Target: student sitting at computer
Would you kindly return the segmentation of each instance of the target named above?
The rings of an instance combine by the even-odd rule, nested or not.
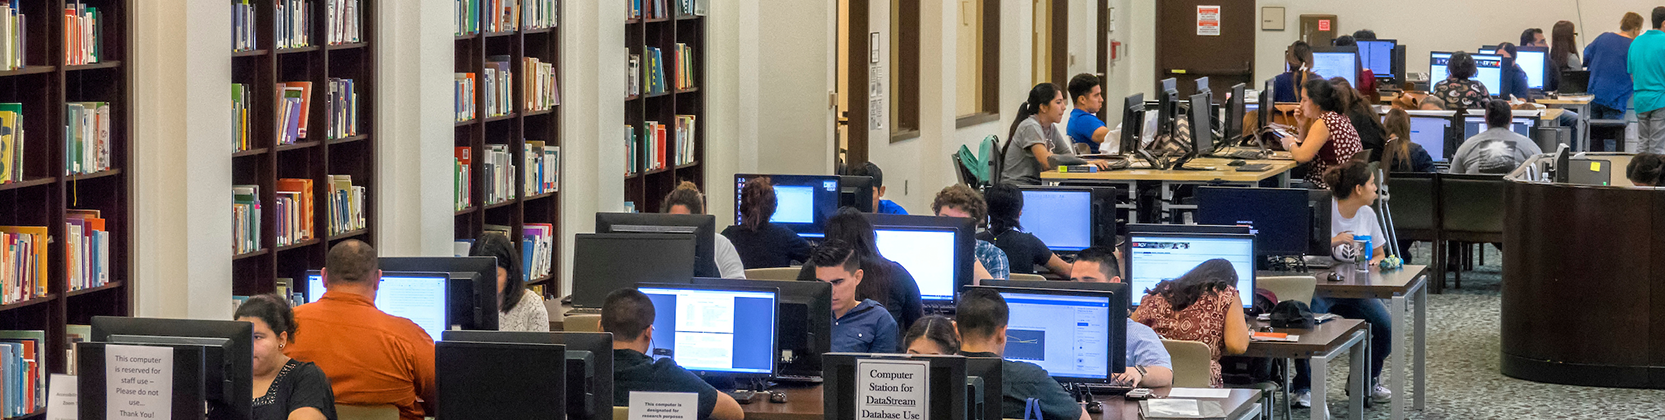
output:
[[[953,217],[970,218],[977,221],[977,229],[987,225],[987,204],[981,194],[967,185],[955,183],[941,190],[935,197],[932,204],[933,213],[941,217]],[[978,280],[987,279],[1006,279],[1010,277],[1010,268],[1006,253],[988,241],[976,239],[974,251]]]
[[[742,420],[745,414],[737,401],[728,394],[719,392],[712,386],[679,365],[670,357],[655,359],[647,354],[653,343],[655,308],[649,297],[636,289],[620,289],[607,296],[602,307],[601,324],[602,330],[613,334],[614,393],[612,397],[614,406],[628,407],[631,391],[696,393],[698,402],[697,419]]]
[[[235,320],[253,323],[252,348],[253,399],[251,420],[323,420],[336,418],[333,396],[329,380],[321,369],[312,363],[293,359],[283,353],[284,348],[293,341],[297,328],[294,315],[286,299],[275,294],[252,296],[238,307],[234,315]]]
[[[1330,179],[1333,201],[1331,219],[1332,246],[1334,256],[1341,261],[1352,261],[1358,251],[1354,249],[1357,237],[1367,235],[1371,237],[1368,245],[1372,250],[1370,265],[1378,264],[1387,257],[1386,239],[1376,215],[1370,206],[1377,198],[1376,181],[1367,164],[1360,162],[1349,162],[1328,172],[1325,176]],[[1372,341],[1370,342],[1372,398],[1378,401],[1391,400],[1392,392],[1378,382],[1383,364],[1392,349],[1392,323],[1386,308],[1377,299],[1353,299],[1314,297],[1310,307],[1313,313],[1330,313],[1346,318],[1363,320],[1370,324]],[[1295,391],[1294,401],[1297,406],[1310,407],[1312,397],[1309,392],[1311,380],[1310,366],[1302,360],[1297,362],[1296,375],[1290,388]]]
[[[1002,417],[1012,419],[1024,418],[1028,399],[1037,399],[1044,420],[1090,420],[1089,414],[1046,370],[1033,363],[1006,360],[1002,361]],[[969,357],[983,357],[1002,358],[1007,344],[1007,329],[1010,311],[1006,301],[998,292],[989,289],[973,288],[961,294],[956,307],[956,325],[961,341],[961,355]]]
[[[1431,156],[1423,146],[1412,141],[1409,114],[1403,109],[1396,107],[1389,110],[1382,124],[1388,136],[1388,140],[1381,159],[1381,167],[1391,172],[1414,172],[1429,173],[1436,172],[1437,169]]]
[[[1019,220],[1023,209],[1023,196],[1020,189],[1010,184],[998,184],[987,189],[986,199],[989,215],[989,229],[977,234],[977,239],[991,242],[1005,253],[1010,264],[1010,273],[1021,274],[1035,274],[1034,266],[1045,266],[1050,272],[1061,275],[1069,272],[1069,265],[1051,251],[1044,242],[1034,235],[1023,231]]]
[[[883,182],[884,178],[882,169],[872,161],[852,167],[848,174],[852,176],[869,176],[872,180],[872,199],[874,212],[881,214],[894,214],[905,215],[909,214],[902,206],[890,200],[882,198],[887,192]]]
[[[1348,85],[1353,88],[1365,99],[1372,104],[1379,101],[1374,71],[1367,66],[1360,66],[1355,76],[1358,86]],[[1367,30],[1363,30],[1355,33],[1355,35],[1345,35],[1335,38],[1332,42],[1333,46],[1341,47],[1350,46],[1357,47],[1357,40],[1365,40],[1357,36],[1359,33],[1370,32],[1370,39],[1374,40],[1374,33]]]
[[[674,190],[667,194],[662,203],[661,212],[671,214],[705,214],[705,196],[701,193],[696,185],[688,181],[682,181]],[[745,279],[745,267],[736,248],[726,235],[713,235],[713,243],[714,260],[720,274],[723,278],[736,279]]]
[[[898,324],[880,303],[873,300],[859,298],[857,290],[866,278],[859,253],[853,245],[837,239],[829,239],[812,253],[809,263],[814,265],[815,279],[831,285],[831,305],[833,318],[831,352],[877,353],[894,353],[898,351]]]
[[[1526,72],[1517,62],[1518,50],[1514,44],[1507,42],[1502,42],[1496,47],[1495,54],[1502,57],[1501,66],[1501,80],[1503,84],[1498,94],[1501,99],[1508,100],[1532,101],[1532,96],[1530,95],[1529,78]]]
[[[881,255],[878,250],[876,231],[866,217],[853,208],[843,207],[827,221],[824,239],[840,241],[854,250],[857,263],[864,273],[860,286],[856,290],[856,299],[872,299],[884,307],[902,330],[909,327],[923,315],[923,304],[920,290],[917,282],[904,266]],[[823,278],[818,273],[819,264],[807,261],[798,274],[798,280],[811,281]]]
[[[545,332],[549,331],[549,322],[547,310],[542,299],[536,294],[526,289],[520,259],[520,254],[505,235],[494,233],[487,233],[472,244],[469,255],[495,257],[497,266],[496,273],[496,283],[500,298],[498,318],[498,331],[518,331]]]
[[[1347,83],[1346,79],[1339,77],[1328,79],[1343,102],[1343,112],[1358,134],[1364,153],[1368,153],[1369,161],[1375,162],[1380,160],[1387,141],[1387,135],[1371,100]]]
[[[347,240],[332,247],[327,254],[322,277],[326,291],[318,301],[295,307],[296,325],[306,325],[294,335],[294,342],[286,347],[285,354],[290,357],[315,363],[330,379],[336,403],[352,405],[393,405],[399,408],[401,420],[419,420],[433,413],[436,399],[434,340],[420,327],[409,319],[394,316],[377,309],[374,303],[380,284],[381,271],[377,269],[378,259],[374,247],[357,240]]]
[[[1096,153],[1109,131],[1105,123],[1095,115],[1103,108],[1104,100],[1100,80],[1094,75],[1087,73],[1075,75],[1070,81],[1067,87],[1074,106],[1071,112],[1066,131],[1071,140],[1075,153],[1083,155]]]
[[[1560,76],[1562,72],[1580,70],[1584,68],[1580,58],[1576,40],[1577,32],[1574,23],[1570,21],[1562,20],[1553,25],[1549,41],[1550,51],[1548,57],[1550,71],[1555,77],[1546,79],[1546,91],[1559,91]]]
[[[1339,93],[1329,81],[1317,78],[1307,81],[1303,88],[1303,95],[1297,111],[1298,131],[1297,138],[1283,138],[1283,148],[1290,151],[1294,161],[1310,164],[1304,179],[1317,188],[1326,188],[1320,175],[1329,168],[1351,159],[1363,150],[1359,135],[1349,119],[1341,114],[1345,110]]]
[[[1084,161],[1076,157],[1070,144],[1058,130],[1056,124],[1061,122],[1066,105],[1063,90],[1053,83],[1043,83],[1035,86],[1029,93],[1026,101],[1019,108],[1002,153],[1004,164],[999,177],[1000,181],[1028,185],[1039,185],[1041,172],[1052,170],[1060,164],[1094,164],[1102,170],[1109,170],[1108,162],[1098,160]]]
[[[1231,263],[1224,259],[1211,259],[1176,279],[1160,282],[1144,297],[1130,318],[1151,328],[1162,337],[1175,340],[1199,341],[1205,344],[1211,349],[1210,370],[1210,387],[1221,388],[1223,384],[1219,359],[1224,355],[1242,354],[1247,349],[1250,334],[1235,285],[1238,277]]]
[[[721,233],[733,243],[746,269],[787,267],[794,261],[806,261],[811,247],[808,242],[789,229],[770,222],[778,205],[774,187],[768,177],[757,177],[746,182],[741,191],[741,224],[726,228]]]
[[[1154,388],[1171,385],[1173,377],[1171,357],[1161,342],[1161,337],[1151,328],[1127,318],[1126,323],[1126,368],[1124,373],[1117,375],[1117,380],[1139,387]],[[1121,283],[1119,258],[1110,250],[1102,247],[1090,247],[1080,252],[1072,265],[1071,281],[1082,282]]]
[[[1637,187],[1644,187],[1665,186],[1665,155],[1650,153],[1639,153],[1633,157],[1626,169],[1627,178]]]
[[[1449,74],[1447,78],[1436,83],[1432,90],[1433,96],[1443,100],[1447,110],[1474,108],[1490,96],[1488,88],[1482,82],[1471,79],[1478,74],[1478,68],[1473,58],[1466,52],[1459,51],[1452,54],[1447,61],[1447,70]],[[1438,77],[1441,75],[1431,75],[1431,77]]]
[[[1314,66],[1314,57],[1310,45],[1304,41],[1297,40],[1287,49],[1285,57],[1288,70],[1274,78],[1274,102],[1287,103],[1299,102],[1302,97],[1301,91],[1308,81],[1321,79],[1322,77],[1311,71]]]
[[[907,354],[932,355],[951,355],[958,354],[960,350],[960,342],[953,321],[941,315],[931,315],[920,319],[906,332],[903,341]]]
[[[1466,140],[1458,149],[1451,160],[1450,173],[1457,174],[1507,174],[1531,157],[1542,153],[1540,148],[1533,140],[1517,133],[1512,130],[1513,115],[1508,103],[1499,99],[1492,99],[1483,103],[1485,110],[1485,119],[1488,129]]]

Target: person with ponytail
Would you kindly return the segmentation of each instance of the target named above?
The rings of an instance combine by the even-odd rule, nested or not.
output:
[[[1650,153],[1640,153],[1633,157],[1626,169],[1627,178],[1637,187],[1654,187],[1665,186],[1665,155]]]
[[[1340,113],[1345,111],[1343,101],[1338,92],[1330,82],[1320,78],[1314,78],[1303,85],[1303,95],[1296,113],[1298,133],[1296,137],[1283,139],[1283,149],[1291,152],[1292,158],[1297,162],[1310,164],[1305,177],[1306,181],[1317,188],[1327,188],[1328,184],[1321,179],[1322,174],[1330,168],[1350,160],[1363,149],[1359,134],[1349,119]]]
[[[1059,165],[1082,164],[1093,164],[1103,170],[1109,170],[1108,162],[1098,160],[1084,161],[1074,156],[1072,145],[1055,125],[1062,121],[1067,105],[1063,89],[1052,83],[1041,83],[1032,88],[1026,101],[1019,106],[1017,117],[1009,131],[1008,140],[1002,152],[1004,163],[1000,176],[1001,181],[1027,185],[1039,185],[1041,172],[1052,170]]]
[[[671,214],[705,214],[705,196],[699,191],[698,186],[688,181],[682,181],[674,190],[667,194],[662,203],[661,212]],[[722,278],[735,279],[745,279],[744,265],[733,243],[725,235],[713,235],[713,256],[719,273]]]
[[[1412,172],[1431,173],[1438,171],[1431,156],[1423,146],[1412,141],[1410,137],[1410,116],[1403,108],[1395,107],[1388,112],[1383,123],[1388,139],[1381,160],[1381,167],[1391,172]]]
[[[811,250],[809,243],[788,228],[770,223],[778,204],[772,181],[767,177],[757,177],[746,181],[741,192],[741,224],[727,228],[721,233],[733,243],[745,269],[787,267],[794,261],[807,261]]]
[[[1304,41],[1297,40],[1286,51],[1285,57],[1288,69],[1285,73],[1278,75],[1274,80],[1274,102],[1292,103],[1301,101],[1303,87],[1308,81],[1322,79],[1319,75],[1311,71],[1313,67],[1313,55],[1310,45]]]
[[[1328,80],[1335,89],[1338,97],[1342,99],[1343,109],[1340,113],[1344,115],[1352,124],[1359,136],[1362,148],[1371,162],[1378,162],[1383,155],[1387,140],[1387,134],[1377,113],[1372,105],[1373,101],[1362,92],[1354,89],[1345,78],[1335,77]]]
[[[989,229],[977,234],[976,239],[992,243],[1006,254],[1011,274],[1035,274],[1034,266],[1044,266],[1050,272],[1067,277],[1071,271],[1071,266],[1053,253],[1045,243],[1033,234],[1022,231],[1020,220],[1024,204],[1022,191],[1015,186],[1007,184],[998,184],[987,189],[985,193],[988,211]]]

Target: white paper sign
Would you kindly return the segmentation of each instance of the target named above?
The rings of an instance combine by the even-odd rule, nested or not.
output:
[[[78,392],[76,376],[52,374],[49,381],[49,393],[47,409],[47,420],[78,420],[78,411],[77,398]]]
[[[171,418],[171,405],[173,366],[173,348],[166,347],[107,345],[105,349],[106,355],[106,418],[113,420],[161,420]]]
[[[856,405],[856,418],[864,420],[920,420],[929,418],[929,363],[925,361],[859,359],[856,365],[858,398]]]
[[[1197,36],[1221,36],[1221,6],[1216,5],[1212,6],[1199,5],[1197,8]]]
[[[1174,399],[1189,399],[1208,398],[1221,399],[1230,397],[1230,389],[1200,388],[1186,388],[1176,387],[1171,389],[1167,398]]]
[[[631,391],[629,401],[629,420],[697,420],[699,412],[697,393],[649,392]]]

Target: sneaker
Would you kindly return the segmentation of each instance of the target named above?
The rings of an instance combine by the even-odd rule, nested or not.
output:
[[[1310,408],[1311,404],[1312,396],[1310,391],[1299,391],[1294,394],[1293,399],[1293,406],[1299,408]]]
[[[1375,402],[1380,403],[1385,403],[1391,400],[1392,396],[1392,391],[1382,384],[1375,384],[1370,395]]]

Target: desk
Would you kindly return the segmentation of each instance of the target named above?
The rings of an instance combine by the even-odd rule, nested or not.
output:
[[[753,403],[742,405],[746,420],[823,420],[825,410],[822,386],[817,385],[809,387],[776,387],[786,393],[788,402],[783,404],[769,403],[766,396],[760,396]],[[1231,389],[1230,397],[1222,399],[1201,399],[1218,402],[1227,413],[1226,419],[1254,418],[1258,412],[1254,409],[1254,403],[1260,399],[1260,391],[1251,389]],[[1094,420],[1135,420],[1141,418],[1137,401],[1127,401],[1118,396],[1099,398],[1104,407],[1103,413],[1091,415]],[[1168,387],[1153,390],[1157,396],[1166,396],[1169,391]]]
[[[1161,217],[1176,219],[1171,212],[1178,210],[1194,210],[1196,205],[1175,204],[1174,191],[1181,185],[1208,185],[1256,187],[1265,180],[1277,177],[1279,187],[1289,186],[1288,171],[1298,165],[1296,161],[1280,159],[1244,161],[1248,164],[1265,164],[1271,166],[1268,170],[1256,172],[1239,172],[1228,164],[1234,159],[1216,158],[1197,158],[1187,162],[1185,166],[1195,168],[1214,167],[1214,170],[1177,170],[1127,169],[1089,173],[1063,173],[1048,171],[1041,174],[1042,182],[1051,185],[1069,181],[1113,184],[1130,194],[1137,201],[1136,189],[1139,182],[1161,182]]]
[[[1574,151],[1589,151],[1589,119],[1592,113],[1591,104],[1594,96],[1588,95],[1582,95],[1576,96],[1564,95],[1560,98],[1554,99],[1539,99],[1534,102],[1556,108],[1570,109],[1579,114],[1576,125],[1579,135],[1575,140]]]
[[[1393,420],[1404,419],[1406,367],[1415,373],[1414,410],[1424,409],[1426,390],[1426,347],[1427,265],[1408,265],[1396,270],[1384,270],[1372,266],[1368,275],[1359,275],[1350,264],[1338,264],[1330,270],[1317,270],[1310,274],[1318,279],[1315,296],[1341,298],[1372,298],[1389,300],[1388,311],[1396,332],[1392,337],[1392,351],[1389,355],[1388,364],[1394,371],[1389,386],[1395,394],[1391,402]],[[1412,362],[1407,364],[1403,353],[1405,336],[1403,332],[1409,299],[1414,299],[1415,319],[1413,333]],[[1326,276],[1332,270],[1343,274],[1342,281],[1327,281]],[[1259,275],[1276,276],[1301,275],[1301,273],[1263,272]]]
[[[1350,389],[1350,417],[1356,420],[1363,418],[1364,400],[1369,393],[1367,384],[1369,349],[1368,341],[1369,333],[1368,324],[1361,320],[1337,319],[1316,325],[1314,329],[1281,329],[1277,331],[1301,336],[1297,342],[1277,342],[1251,341],[1243,356],[1288,359],[1307,359],[1311,361],[1313,376],[1311,386],[1314,404],[1311,414],[1312,420],[1323,420],[1329,418],[1328,407],[1325,401],[1329,361],[1340,355],[1343,351],[1350,351],[1350,361],[1351,383],[1347,385]],[[1257,330],[1268,323],[1250,319],[1249,326]],[[1285,397],[1286,412],[1291,404]]]

